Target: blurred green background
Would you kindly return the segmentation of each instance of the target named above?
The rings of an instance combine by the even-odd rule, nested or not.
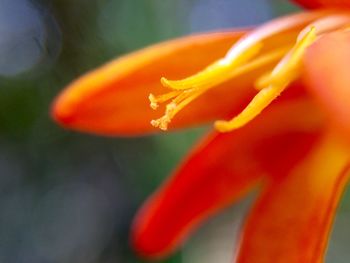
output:
[[[128,245],[128,233],[132,217],[141,203],[161,182],[196,140],[208,127],[146,137],[125,139],[96,137],[64,130],[53,123],[49,116],[50,102],[63,87],[77,76],[117,56],[159,41],[195,32],[257,24],[297,8],[281,0],[88,0],[0,0],[0,263],[81,263],[144,262],[136,257]],[[184,263],[229,262],[232,256],[236,233],[245,210],[251,202],[248,198],[207,224],[175,255],[164,262]],[[336,222],[326,262],[341,263],[350,262],[350,192],[345,195]]]

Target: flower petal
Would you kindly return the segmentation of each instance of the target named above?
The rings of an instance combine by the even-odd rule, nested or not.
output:
[[[259,184],[264,173],[271,172],[278,166],[287,169],[306,153],[314,137],[315,129],[319,126],[320,120],[312,105],[305,101],[283,103],[277,107],[272,106],[256,119],[243,128],[230,133],[223,134],[213,133],[199,144],[174,174],[146,203],[137,215],[133,228],[132,239],[133,246],[142,255],[146,257],[161,257],[171,252],[178,247],[183,240],[197,227],[210,216],[243,196]]]
[[[232,32],[210,33],[185,37],[155,45],[119,58],[89,73],[70,84],[56,100],[52,108],[52,114],[55,120],[67,127],[87,132],[110,135],[135,135],[155,131],[156,129],[150,125],[150,121],[159,117],[164,110],[154,111],[150,108],[148,97],[150,93],[159,94],[164,93],[164,89],[160,83],[160,79],[165,73],[168,78],[178,79],[193,74],[217,59],[224,56],[226,52],[236,40],[246,32],[240,31]],[[190,110],[184,109],[183,114],[172,123],[172,128],[210,120],[219,115],[225,115],[228,111],[232,111],[232,106],[246,96],[247,92],[240,92],[248,87],[244,83],[237,89],[228,93],[219,88],[203,96],[194,103]],[[231,82],[226,85],[230,87],[236,82]],[[245,83],[250,79],[246,78]]]
[[[304,74],[306,85],[308,87],[324,109],[328,114],[331,121],[336,124],[339,129],[350,139],[350,88],[350,76],[349,72],[350,66],[350,31],[345,31],[345,32],[329,34],[321,38],[313,45],[309,49],[306,53],[304,60],[305,67]]]
[[[263,194],[258,200],[246,223],[237,262],[241,263],[250,262],[268,263],[273,262],[280,263],[315,263],[322,262],[336,208],[348,178],[349,149],[344,149],[344,145],[331,136],[327,136],[318,143],[309,155],[290,172],[282,170],[278,171],[288,176],[280,176],[267,186]]]
[[[300,4],[301,6],[312,9],[317,8],[327,7],[330,8],[349,8],[350,6],[350,1],[348,0],[292,0],[295,2]]]

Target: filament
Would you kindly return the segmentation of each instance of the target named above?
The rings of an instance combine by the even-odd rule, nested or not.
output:
[[[216,129],[221,132],[228,132],[243,126],[249,122],[259,114],[288,87],[290,83],[297,79],[301,75],[302,58],[307,48],[316,41],[318,37],[324,34],[338,30],[349,30],[350,14],[345,12],[330,10],[317,11],[300,13],[274,20],[265,24],[243,37],[228,50],[226,56],[216,61],[198,73],[180,80],[170,80],[164,77],[160,78],[162,85],[171,91],[160,95],[149,94],[150,106],[154,110],[158,108],[160,103],[166,103],[164,116],[150,122],[153,126],[166,130],[174,117],[189,104],[206,92],[231,79],[250,73],[259,68],[267,67],[270,71],[263,75],[251,79],[258,92],[242,112],[230,120],[220,120],[215,122]],[[276,48],[277,43],[281,45]]]

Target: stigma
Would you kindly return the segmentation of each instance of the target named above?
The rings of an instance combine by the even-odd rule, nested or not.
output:
[[[249,104],[236,116],[229,120],[217,120],[214,126],[220,132],[228,132],[241,127],[245,125],[257,116],[293,82],[300,77],[301,73],[303,55],[309,46],[315,42],[318,38],[327,33],[339,30],[348,30],[350,23],[350,14],[337,10],[323,10],[319,11],[300,13],[280,18],[267,23],[249,33],[243,37],[230,48],[224,57],[219,59],[196,74],[180,80],[170,80],[164,77],[160,80],[162,85],[170,91],[160,95],[149,94],[150,108],[156,110],[160,104],[166,103],[164,115],[158,119],[150,121],[152,125],[166,131],[174,117],[185,107],[190,107],[191,102],[209,90],[215,88],[220,84],[263,67],[270,69],[262,76],[252,76],[253,85],[258,91]],[[276,44],[270,45],[277,41],[279,45],[276,49]]]

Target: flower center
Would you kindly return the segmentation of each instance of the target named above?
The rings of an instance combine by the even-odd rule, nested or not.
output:
[[[301,74],[302,58],[305,51],[317,38],[326,33],[344,29],[350,24],[350,14],[332,10],[322,10],[313,12],[301,13],[277,19],[263,25],[245,36],[232,46],[224,58],[218,60],[203,70],[196,74],[181,80],[169,80],[165,78],[160,79],[163,86],[170,89],[170,92],[156,96],[151,93],[149,97],[151,109],[157,109],[159,103],[167,103],[165,113],[160,119],[150,121],[152,125],[166,131],[169,124],[176,114],[198,97],[207,91],[228,80],[250,72],[264,66],[271,65],[268,73],[255,79],[255,86],[259,91],[243,111],[232,119],[227,121],[221,120],[215,122],[215,128],[221,132],[228,132],[243,126],[254,118],[287,88],[289,84],[298,78]],[[280,44],[276,50],[276,42]]]

